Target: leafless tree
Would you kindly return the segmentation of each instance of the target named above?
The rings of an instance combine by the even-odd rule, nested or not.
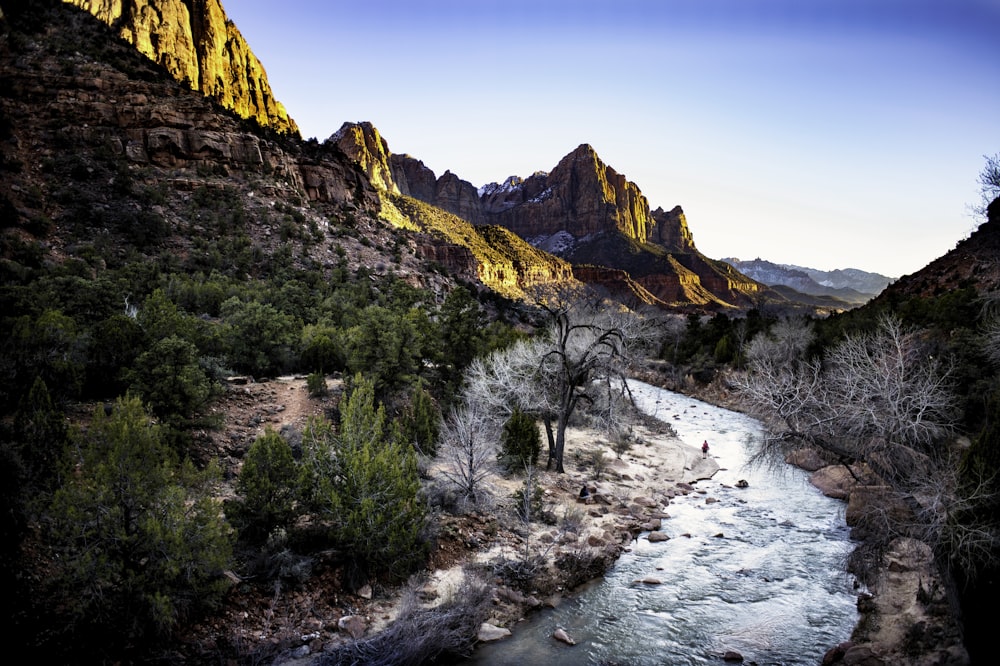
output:
[[[983,297],[983,328],[985,349],[988,356],[995,364],[1000,365],[1000,292],[992,292]]]
[[[823,359],[809,359],[806,353],[812,334],[808,324],[789,320],[753,340],[748,351],[750,367],[741,389],[753,412],[770,424],[769,434],[762,439],[755,455],[758,460],[782,460],[791,449],[813,445],[854,471],[861,462],[881,487],[872,496],[872,511],[864,517],[870,532],[888,540],[897,536],[916,537],[930,544],[942,557],[967,564],[996,546],[996,535],[982,526],[956,521],[956,515],[971,516],[970,505],[983,500],[984,484],[976,489],[960,482],[958,456],[950,444],[953,401],[946,368],[930,355],[917,332],[907,331],[896,318],[885,316],[874,333],[850,335]]]
[[[978,182],[981,198],[980,202],[972,207],[972,212],[985,221],[987,217],[987,210],[990,204],[1000,196],[1000,152],[993,155],[983,155],[986,162],[978,177]]]
[[[541,419],[545,425],[548,447],[547,468],[562,473],[566,430],[580,403],[593,404],[596,391],[622,390],[631,359],[650,344],[654,336],[653,329],[644,319],[613,305],[589,299],[583,294],[561,292],[539,300],[539,305],[548,317],[549,325],[541,335],[532,340],[518,343],[481,361],[473,363],[466,376],[466,399],[501,421],[509,417],[515,406]]]
[[[495,444],[498,438],[498,430],[495,423],[490,421],[475,404],[467,404],[452,410],[444,424],[439,443],[439,458],[444,462],[440,473],[456,491],[463,502],[478,506],[489,503],[492,498],[490,479],[497,474],[497,450]]]

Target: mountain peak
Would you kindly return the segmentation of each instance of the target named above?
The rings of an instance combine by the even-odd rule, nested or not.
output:
[[[109,26],[144,55],[165,68],[175,79],[213,99],[236,114],[282,133],[298,134],[297,125],[288,115],[283,105],[275,99],[263,66],[254,54],[233,22],[229,20],[219,0],[203,0],[197,3],[186,0],[165,0],[126,2],[119,0],[63,0],[88,12]]]

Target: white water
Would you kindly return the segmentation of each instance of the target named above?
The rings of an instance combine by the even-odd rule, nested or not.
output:
[[[693,447],[707,439],[722,469],[710,480],[696,484],[708,494],[694,494],[673,500],[662,528],[672,539],[661,543],[649,543],[643,534],[605,576],[556,609],[542,612],[513,628],[513,637],[478,649],[470,664],[577,664],[682,665],[719,664],[725,651],[734,650],[756,664],[819,664],[826,649],[848,638],[857,620],[854,593],[843,563],[851,547],[843,520],[841,503],[825,497],[809,484],[803,472],[790,467],[781,472],[745,468],[747,438],[760,432],[760,425],[749,417],[638,382],[630,384],[641,409],[673,425],[681,439]],[[551,635],[560,626],[578,643],[572,647],[555,641]],[[647,576],[661,580],[660,586],[633,582]],[[748,489],[734,487],[741,478],[749,483]],[[706,496],[719,501],[706,505]]]

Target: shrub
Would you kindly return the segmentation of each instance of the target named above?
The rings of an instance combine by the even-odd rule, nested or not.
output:
[[[320,397],[328,395],[329,392],[326,380],[325,375],[320,372],[315,372],[307,375],[307,388],[308,392],[311,397]]]
[[[215,466],[199,473],[188,463],[178,465],[170,449],[161,440],[161,428],[153,423],[137,397],[120,398],[110,416],[98,407],[88,432],[75,432],[66,467],[75,470],[55,495],[49,513],[61,603],[74,620],[68,624],[81,640],[93,640],[100,648],[121,647],[137,640],[169,635],[174,627],[198,608],[216,603],[227,584],[220,573],[230,564],[231,535],[213,495],[219,472]]]
[[[394,425],[387,421],[383,405],[375,406],[374,383],[357,375],[352,382],[352,389],[340,405],[340,432],[335,435],[329,423],[313,421],[303,435],[304,467],[302,478],[303,494],[320,516],[329,522],[331,539],[344,555],[346,565],[345,586],[355,590],[373,576],[406,577],[424,558],[425,550],[421,535],[425,521],[425,509],[418,497],[420,486],[414,449],[403,441]]]
[[[279,434],[268,428],[265,433],[256,439],[247,453],[237,484],[237,490],[242,498],[226,505],[226,515],[246,540],[256,543],[262,542],[277,529],[289,527],[295,516],[298,471],[289,445]]]
[[[518,471],[530,466],[536,465],[541,451],[541,438],[535,420],[529,415],[516,408],[503,427],[498,459],[508,471]]]

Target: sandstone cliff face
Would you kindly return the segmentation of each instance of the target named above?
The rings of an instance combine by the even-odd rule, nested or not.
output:
[[[263,67],[233,23],[229,21],[219,0],[63,0],[85,10],[113,28],[142,53],[168,70],[175,79],[208,96],[239,115],[282,133],[298,134],[298,129],[282,104],[275,99]]]
[[[651,216],[654,223],[651,234],[650,241],[671,251],[682,252],[689,252],[696,251],[692,235],[687,225],[687,221],[683,211],[679,205],[668,211],[663,211],[662,207],[652,211]]]
[[[602,162],[591,146],[583,144],[561,160],[548,176],[536,175],[521,183],[508,179],[506,188],[496,186],[484,199],[484,208],[491,221],[501,224],[523,237],[531,238],[565,231],[577,238],[609,230],[616,230],[639,242],[647,242],[655,225],[646,199],[635,184]]]
[[[461,179],[450,171],[446,171],[436,182],[434,198],[434,205],[452,213],[475,225],[480,225],[486,223],[477,189],[470,183]]]
[[[376,193],[365,176],[355,166],[333,151],[307,156],[245,129],[234,119],[218,111],[208,98],[185,90],[162,76],[161,72],[138,54],[131,54],[140,73],[134,77],[96,62],[86,53],[44,55],[41,51],[32,58],[6,57],[4,67],[9,117],[30,117],[35,128],[54,128],[70,142],[81,141],[90,146],[98,145],[116,155],[122,155],[138,168],[201,169],[204,173],[265,174],[276,176],[260,186],[265,194],[279,186],[290,195],[304,192],[313,200],[370,209],[377,206]],[[34,161],[59,156],[43,146]],[[77,23],[94,21],[80,13]]]
[[[393,179],[401,193],[427,203],[433,203],[436,189],[436,177],[433,171],[424,165],[422,161],[405,154],[391,154],[389,159],[390,167]]]
[[[336,145],[350,158],[356,161],[376,188],[398,195],[400,190],[394,181],[389,161],[390,155],[388,145],[377,129],[369,122],[355,123],[345,122],[338,131],[329,138],[328,142]]]

